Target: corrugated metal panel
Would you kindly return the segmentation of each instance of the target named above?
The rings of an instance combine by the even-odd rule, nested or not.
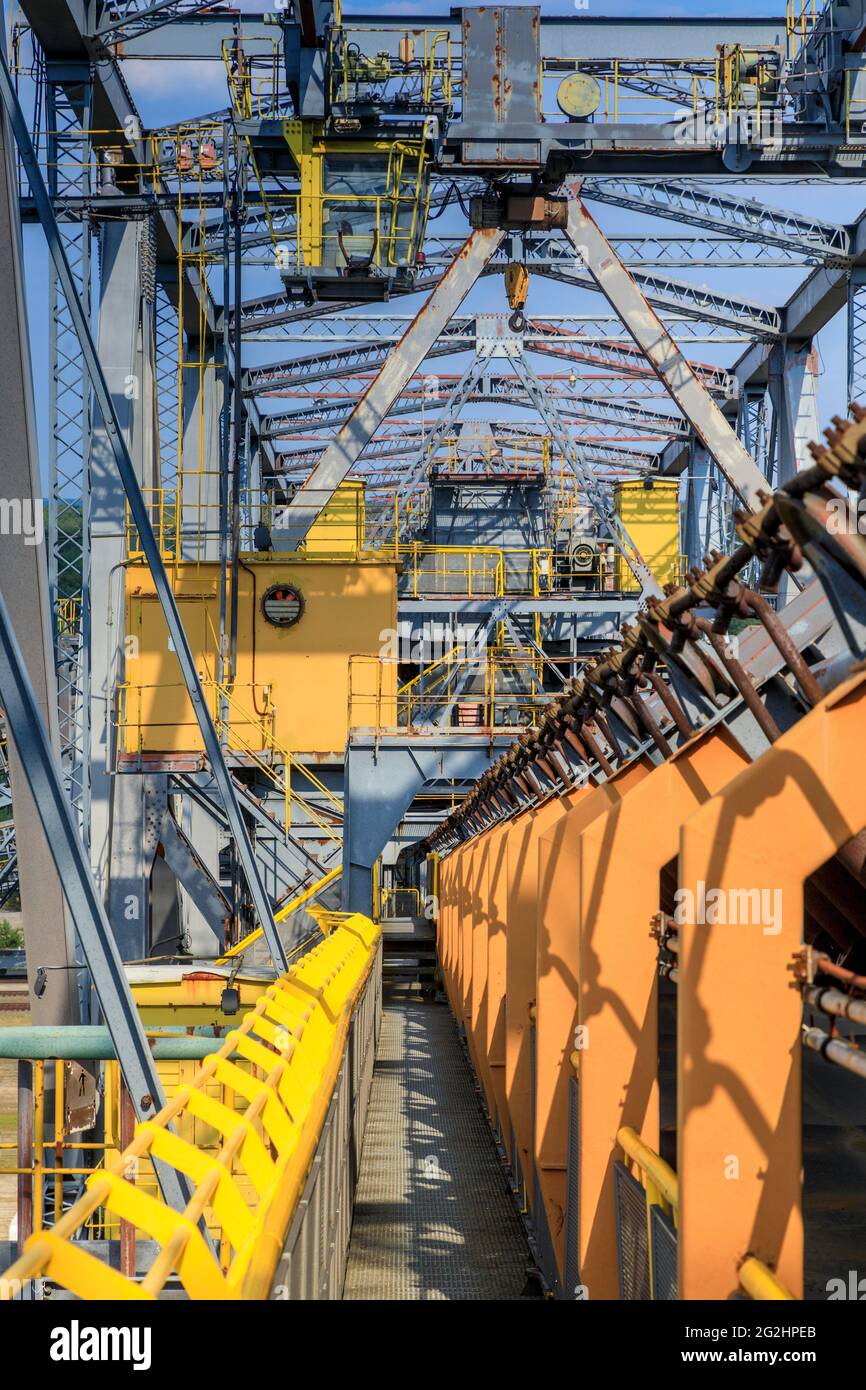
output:
[[[653,1296],[656,1301],[676,1301],[678,1297],[677,1286],[677,1234],[671,1218],[658,1206],[652,1206],[650,1214],[650,1230],[652,1245]]]
[[[650,1301],[650,1289],[648,1253],[648,1240],[645,1190],[621,1162],[617,1161],[614,1167],[616,1195],[617,1236],[619,1272],[620,1298],[624,1300]]]

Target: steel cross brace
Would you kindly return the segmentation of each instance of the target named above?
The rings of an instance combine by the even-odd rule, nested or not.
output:
[[[37,214],[47,239],[49,252],[81,347],[82,356],[132,515],[152,578],[213,773],[220,792],[256,912],[274,962],[279,971],[286,971],[288,964],[229,773],[155,535],[152,528],[148,505],[144,500],[88,323],[80,302],[46,188],[4,54],[0,50],[0,97],[6,110],[30,187]]]
[[[620,316],[624,325],[666,389],[739,497],[753,512],[760,508],[759,491],[767,488],[767,482],[727,420],[648,302],[644,294],[581,201],[579,181],[569,187],[565,233],[612,307]]]
[[[405,505],[419,489],[423,482],[427,463],[431,460],[438,445],[453,425],[454,420],[471,394],[487,363],[475,355],[460,379],[454,386],[434,427],[426,438],[422,433],[416,462],[407,472],[396,493],[398,505],[401,509],[398,519],[398,537],[405,533],[408,517]],[[375,544],[377,538],[383,539],[389,522],[385,522],[374,533],[371,544]]]
[[[599,520],[600,526],[622,555],[641,586],[641,598],[651,595],[661,595],[660,587],[622,524],[612,511],[606,493],[594,475],[580,448],[564,426],[556,406],[543,385],[524,358],[515,358],[515,369],[523,380],[533,404],[547,426],[565,461],[569,464]]]
[[[506,233],[498,228],[472,231],[461,250],[411,324],[393,352],[388,357],[308,479],[287,507],[284,516],[274,524],[279,531],[287,530],[296,544],[300,544],[394,404],[428,354],[501,243]]]
[[[138,1121],[150,1120],[166,1103],[159,1076],[124,970],[112,929],[88,864],[70,806],[4,599],[0,594],[0,693],[8,726],[58,871],[61,884]],[[176,1210],[183,1210],[193,1195],[187,1179],[169,1165],[157,1164],[157,1171],[165,1201]]]

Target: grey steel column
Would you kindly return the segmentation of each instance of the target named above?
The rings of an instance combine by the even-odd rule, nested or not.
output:
[[[15,182],[15,146],[5,113],[0,121],[0,324],[0,394],[3,404],[2,493],[11,519],[17,509],[22,524],[0,540],[0,587],[21,637],[21,650],[52,751],[59,757],[57,694],[50,617],[48,563],[35,428],[27,317],[23,291],[22,254]],[[73,930],[68,920],[58,875],[22,766],[21,753],[9,728],[9,758],[27,958],[31,1017],[36,1024],[73,1024],[80,1020]],[[32,993],[36,972],[39,967],[47,970],[47,987],[41,998]],[[31,535],[23,532],[25,521]]]
[[[222,346],[191,340],[187,349],[183,374],[183,425],[180,490],[181,496],[181,555],[186,560],[215,561],[219,558],[221,419],[225,397]]]
[[[112,803],[115,792],[115,692],[123,677],[123,651],[125,624],[126,497],[103,420],[94,427],[91,452],[91,633],[90,656],[91,692],[91,866],[106,903],[110,876]],[[108,221],[102,225],[100,253],[101,273],[98,349],[115,409],[140,485],[152,486],[155,470],[151,373],[144,374],[145,355],[141,350],[144,325],[141,268],[145,222]],[[117,786],[117,795],[123,797],[135,793]]]

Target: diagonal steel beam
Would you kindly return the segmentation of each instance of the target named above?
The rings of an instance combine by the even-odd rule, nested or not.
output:
[[[160,1080],[105,909],[88,864],[73,815],[4,599],[0,594],[0,698],[45,835],[55,861],[65,897],[121,1068],[135,1113],[140,1121],[151,1120],[166,1104]],[[157,1164],[157,1173],[166,1203],[182,1212],[192,1194],[187,1178],[169,1165]]]
[[[272,908],[261,879],[255,857],[197,669],[151,523],[149,505],[145,503],[88,322],[75,285],[46,188],[4,54],[0,50],[0,99],[5,107],[53,263],[81,349],[84,364],[129,505],[132,522],[136,528],[196,718],[213,775],[220,790],[254,906],[274,962],[281,971],[289,965],[274,920]]]
[[[384,363],[319,463],[287,508],[280,528],[289,531],[296,544],[301,543],[314,522],[324,508],[427,355],[503,240],[504,232],[499,229],[474,230],[397,346]]]
[[[633,277],[624,266],[579,197],[580,182],[571,185],[566,211],[565,232],[578,254],[584,261],[613,309],[619,313],[624,325],[675,403],[683,413],[737,494],[751,510],[760,508],[759,491],[767,488],[767,481],[694,370],[674,342]]]

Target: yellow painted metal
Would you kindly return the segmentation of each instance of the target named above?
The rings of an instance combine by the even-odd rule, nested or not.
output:
[[[518,262],[510,262],[505,271],[505,286],[509,307],[515,310],[524,310],[527,301],[529,288],[529,273],[525,264]]]
[[[625,1125],[617,1132],[617,1140],[626,1154],[638,1167],[641,1171],[648,1194],[652,1191],[653,1195],[676,1214],[679,1199],[677,1175],[669,1165],[643,1141],[634,1129]]]
[[[237,1025],[239,1014],[227,1015],[222,1012],[220,1000],[227,981],[225,976],[203,968],[161,978],[132,980],[130,985],[136,1005],[146,1027],[175,1026],[179,1023],[187,1023],[191,1026],[216,1026],[229,1029]],[[233,982],[240,994],[239,1015],[243,1015],[254,1007],[268,986],[266,980],[246,977],[241,971]]]
[[[793,1295],[768,1267],[755,1257],[749,1256],[743,1262],[739,1270],[740,1284],[753,1300],[762,1301],[796,1301]]]
[[[287,248],[291,260],[310,268],[332,265],[341,268],[352,258],[368,259],[375,268],[414,264],[421,243],[429,205],[428,154],[424,141],[384,139],[328,139],[317,121],[284,120],[283,135],[299,170],[301,190],[296,200],[298,233],[295,247]]]
[[[343,555],[353,557],[363,552],[365,533],[365,483],[360,480],[349,480],[340,484],[308,532],[305,543],[305,550],[308,557]]]
[[[43,1276],[82,1299],[156,1299],[174,1272],[190,1298],[221,1300],[267,1298],[322,1130],[341,1065],[353,1010],[377,959],[380,930],[358,914],[331,914],[333,930],[266,991],[218,1053],[208,1058],[188,1084],[180,1086],[157,1117],[136,1127],[134,1139],[112,1168],[93,1173],[83,1195],[50,1231],[38,1231],[27,1241],[22,1255],[0,1279],[0,1297],[8,1298],[27,1281]],[[97,1260],[76,1237],[100,1209],[133,1225],[143,1238],[157,1242],[160,1251],[140,1284]],[[194,1194],[184,1212],[175,1212],[134,1180],[155,1159],[175,1167],[190,1179]],[[202,1218],[228,1256],[219,1265],[198,1228]],[[203,1126],[208,1142],[199,1139],[195,1126]]]
[[[679,483],[675,480],[653,480],[650,488],[642,480],[617,483],[614,492],[614,511],[656,579],[661,584],[677,580],[679,571]],[[634,592],[640,587],[622,555],[617,551],[615,563],[615,589]]]
[[[287,753],[343,753],[349,728],[349,662],[356,653],[377,659],[383,630],[396,629],[396,571],[393,564],[302,561],[275,556],[242,561],[239,579],[238,668],[227,731],[229,748],[256,762],[283,762]],[[118,695],[124,753],[199,753],[203,746],[147,567],[136,564],[126,567],[127,644],[126,683]],[[210,692],[214,717],[220,717],[220,694],[215,685],[220,577],[218,564],[179,564],[175,570],[174,592],[199,669]],[[275,582],[296,586],[305,604],[300,621],[289,627],[278,627],[267,621],[260,606],[264,592]],[[385,667],[378,675],[372,665],[357,668],[353,692],[360,700],[375,696],[394,707],[397,667]]]

